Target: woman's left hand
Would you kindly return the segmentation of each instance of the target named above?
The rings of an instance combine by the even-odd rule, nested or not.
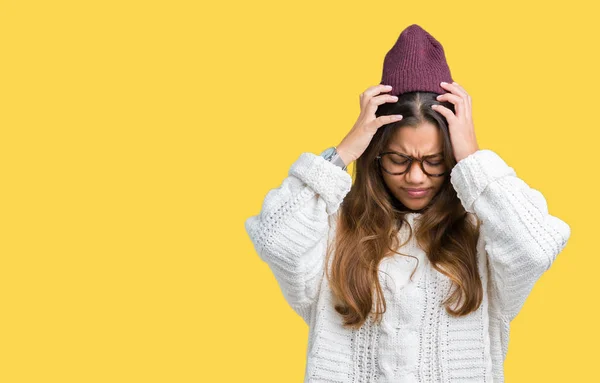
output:
[[[479,149],[475,134],[472,118],[471,105],[471,98],[467,92],[459,85],[455,81],[451,84],[442,82],[441,87],[448,90],[451,93],[445,93],[438,96],[437,100],[441,102],[446,101],[454,104],[456,115],[449,109],[441,105],[433,105],[432,108],[444,116],[449,124],[450,137],[456,162],[458,162]]]

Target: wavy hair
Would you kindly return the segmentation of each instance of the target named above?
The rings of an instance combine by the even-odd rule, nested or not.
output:
[[[375,321],[381,320],[381,316],[386,310],[386,303],[378,276],[380,263],[385,257],[397,254],[408,256],[397,251],[415,235],[418,245],[423,249],[434,268],[449,277],[454,288],[443,303],[447,312],[454,316],[464,316],[476,310],[481,304],[483,297],[483,289],[477,266],[477,244],[481,222],[473,215],[474,220],[469,218],[450,181],[450,172],[456,164],[452,148],[446,118],[431,108],[431,104],[441,104],[454,111],[453,103],[436,101],[437,93],[420,91],[401,94],[397,102],[379,105],[375,115],[403,114],[403,119],[379,128],[365,151],[355,163],[353,174],[355,181],[336,214],[335,252],[331,251],[331,243],[327,246],[326,261],[326,273],[335,301],[335,309],[343,318],[344,327],[360,328],[375,307]],[[396,130],[404,126],[417,126],[424,122],[430,122],[440,129],[443,139],[443,153],[447,171],[439,191],[422,211],[414,231],[404,216],[411,211],[395,198],[385,183],[375,157],[386,147]],[[403,224],[408,225],[410,236],[403,244],[399,244],[398,234]],[[451,308],[454,303],[457,307]]]

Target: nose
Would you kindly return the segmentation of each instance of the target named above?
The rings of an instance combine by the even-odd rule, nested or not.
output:
[[[423,172],[423,170],[420,165],[417,161],[413,161],[410,168],[406,174],[407,181],[411,183],[417,184],[422,182],[426,180],[427,176],[428,175]]]

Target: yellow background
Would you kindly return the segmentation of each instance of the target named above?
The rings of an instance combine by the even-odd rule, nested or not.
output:
[[[598,174],[598,40],[600,29],[593,1],[416,2],[400,1],[325,2],[61,1],[1,1],[0,12],[1,227],[0,232],[0,382],[302,382],[308,328],[286,303],[267,265],[260,261],[244,229],[244,219],[259,212],[265,194],[279,185],[302,151],[317,153],[340,142],[359,116],[358,94],[380,81],[383,57],[406,26],[417,22],[443,44],[453,78],[473,97],[473,118],[480,147],[495,150],[528,184],[544,193],[551,213],[569,223],[573,232],[566,248],[536,285],[519,316],[513,322],[505,373],[507,382],[598,382],[598,270],[596,178]]]

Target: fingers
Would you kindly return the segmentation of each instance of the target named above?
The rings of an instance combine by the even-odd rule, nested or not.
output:
[[[464,99],[462,97],[452,94],[448,93],[446,93],[436,97],[436,100],[441,102],[443,101],[447,101],[453,104],[454,104],[457,117],[458,116],[463,116],[465,107],[464,103]]]
[[[394,102],[398,101],[398,96],[387,95],[381,95],[366,99],[362,100],[366,102],[363,106],[363,109],[365,113],[374,115],[379,105],[390,102]]]
[[[359,96],[360,102],[361,110],[368,114],[375,114],[378,106],[385,103],[390,102],[394,102],[398,101],[398,97],[393,95],[387,94],[381,94],[381,93],[390,91],[393,87],[386,85],[380,84],[369,88]]]
[[[388,85],[379,84],[379,85],[374,86],[367,88],[364,92],[359,95],[359,99],[361,102],[361,106],[363,106],[363,103],[366,102],[375,96],[376,96],[383,92],[387,92],[391,91],[392,87]]]
[[[383,92],[387,92],[391,90],[391,86],[383,85],[384,84],[379,84],[379,85],[368,87],[364,92],[359,95],[359,99],[360,103],[362,109],[363,108],[365,103],[366,102],[371,98],[376,95]]]
[[[451,93],[445,93],[437,97],[437,101],[446,101],[450,102],[455,105],[456,115],[464,118],[470,119],[471,109],[471,97],[457,82],[449,83],[442,82],[440,85],[445,89],[446,89]]]
[[[395,122],[399,121],[404,117],[401,115],[386,115],[378,117],[375,121],[377,129],[382,126]]]
[[[361,95],[361,96],[372,97],[379,94],[380,93],[384,92],[388,92],[392,90],[392,88],[390,85],[378,84],[379,85],[372,86],[368,88]]]
[[[435,105],[431,105],[432,109],[438,112],[444,116],[448,122],[449,124],[452,120],[457,119],[457,118],[453,112],[449,109],[443,106],[438,104],[433,104]]]
[[[457,83],[455,82],[451,83],[447,83],[443,82],[441,84],[442,88],[447,89],[451,90],[450,91],[459,95],[466,99],[469,97],[467,92]]]

